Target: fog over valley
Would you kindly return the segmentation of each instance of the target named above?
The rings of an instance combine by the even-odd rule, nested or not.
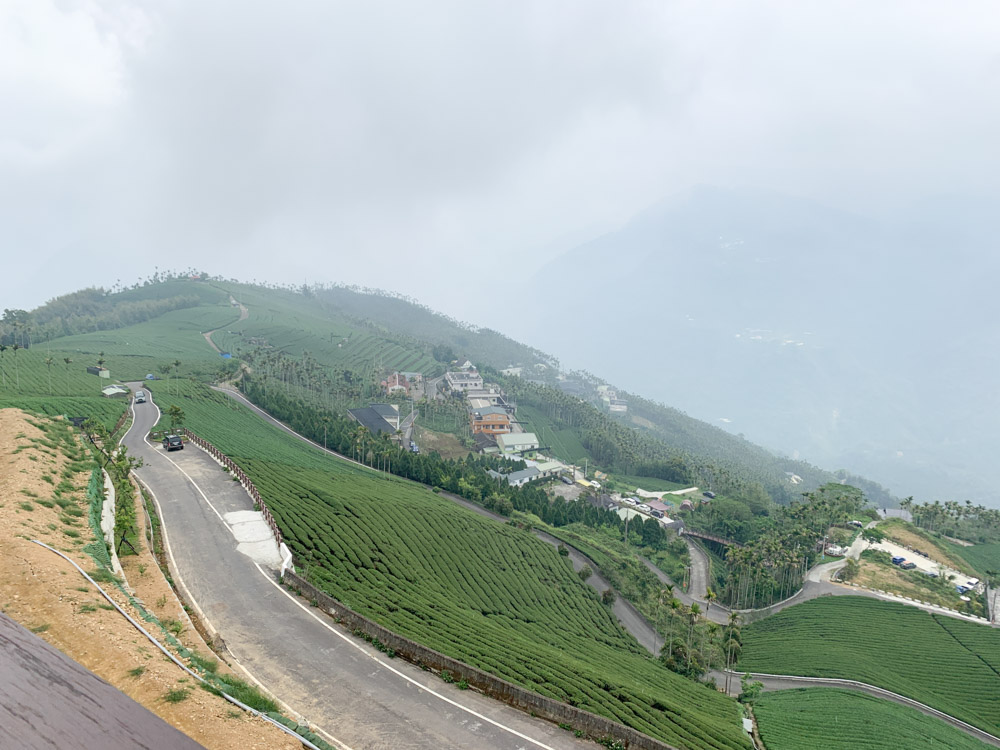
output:
[[[344,283],[399,292],[458,319],[493,328],[558,356],[565,369],[582,369],[788,455],[870,476],[900,496],[996,503],[997,395],[996,235],[1000,65],[995,4],[968,2],[960,13],[935,3],[732,4],[436,3],[430,5],[307,3],[280,9],[225,3],[55,2],[16,0],[0,10],[5,116],[0,124],[0,215],[6,279],[2,307],[29,309],[80,286],[126,284],[159,270],[193,267],[221,276],[279,284]]]
[[[755,0],[489,0],[236,2],[232,0],[0,0],[0,747],[73,749],[150,747],[474,750],[979,750],[1000,746],[1000,274],[1000,7],[997,0]]]

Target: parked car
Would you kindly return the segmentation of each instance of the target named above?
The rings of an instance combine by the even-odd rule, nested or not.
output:
[[[137,404],[146,402],[146,394],[144,390],[137,390],[135,394],[134,402]]]
[[[643,503],[637,506],[638,510],[648,513],[651,509],[652,508],[648,505]]]
[[[183,441],[181,437],[177,435],[168,435],[162,439],[164,447],[167,451],[180,450],[184,448]]]
[[[896,565],[899,565],[905,562],[905,558],[900,556],[895,556],[891,558],[891,562]]]
[[[901,569],[907,570],[911,570],[916,568],[918,566],[914,563],[909,561],[905,561],[900,565]]]
[[[940,575],[936,572],[932,571],[922,571],[929,577],[934,578],[938,578],[939,576]]]
[[[710,491],[706,491],[702,493],[704,497],[711,499],[713,499],[717,496],[714,492]]]
[[[849,520],[849,525],[859,528],[862,528],[864,524],[861,521],[857,520],[851,520],[850,522]]]
[[[664,513],[661,511],[656,509],[652,509],[650,513],[654,517],[659,519],[664,517]]]

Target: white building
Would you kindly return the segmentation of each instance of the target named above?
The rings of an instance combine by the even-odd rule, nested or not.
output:
[[[451,390],[465,392],[471,390],[482,390],[484,386],[483,378],[477,372],[448,372],[444,374],[448,386]]]
[[[540,446],[537,436],[533,433],[512,433],[497,436],[497,444],[501,453],[522,453],[538,449]]]

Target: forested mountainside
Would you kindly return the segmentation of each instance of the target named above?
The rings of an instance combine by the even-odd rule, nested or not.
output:
[[[219,279],[192,280],[186,272],[160,275],[122,291],[90,289],[59,297],[34,311],[8,311],[0,335],[17,339],[22,346],[77,333],[89,334],[71,339],[75,350],[105,353],[116,365],[122,356],[136,375],[155,371],[155,349],[127,338],[131,325],[155,318],[179,320],[177,310],[186,310],[183,324],[203,331],[218,328],[212,337],[217,346],[238,356],[280,358],[299,378],[304,372],[289,363],[305,356],[310,373],[302,382],[324,382],[328,396],[340,387],[341,398],[359,404],[376,394],[377,369],[413,370],[439,376],[451,361],[470,359],[511,392],[515,399],[551,420],[556,427],[572,429],[595,462],[626,474],[655,477],[713,487],[758,507],[766,496],[782,505],[823,484],[848,478],[846,473],[834,474],[806,463],[779,457],[752,443],[641,396],[627,394],[632,409],[624,418],[595,408],[593,398],[573,396],[558,389],[558,360],[499,333],[458,322],[412,301],[388,293],[335,287],[274,288]],[[892,504],[889,494],[873,483],[850,477],[880,504]],[[504,376],[499,370],[514,366],[523,367],[521,377]],[[212,352],[196,354],[206,364],[197,371],[206,375]],[[235,304],[243,304],[249,312],[237,322]],[[180,359],[193,366],[195,354],[186,351]]]

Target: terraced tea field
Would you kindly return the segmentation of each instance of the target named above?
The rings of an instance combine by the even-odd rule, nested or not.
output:
[[[978,544],[968,547],[952,544],[947,544],[953,555],[960,557],[964,560],[982,576],[985,576],[987,570],[1000,570],[1000,543],[995,543]]]
[[[157,373],[157,367],[178,360],[182,362],[182,374],[198,368],[215,368],[219,362],[219,356],[207,343],[201,333],[235,322],[240,312],[227,304],[190,308],[172,311],[152,320],[119,329],[82,334],[56,339],[49,344],[53,350],[67,351],[73,359],[93,364],[102,350],[113,377],[125,380],[140,379],[148,372]]]
[[[16,355],[9,348],[2,356],[0,366],[0,408],[16,407],[32,413],[54,416],[64,415],[94,417],[110,428],[114,426],[127,404],[126,399],[109,399],[102,396],[99,389],[110,382],[85,372],[86,363],[75,361],[68,364],[64,363],[63,354],[55,351],[48,352],[41,348],[18,350]],[[54,360],[50,367],[44,363],[50,357]]]
[[[485,519],[411,482],[376,473],[330,458],[196,384],[186,384],[177,395],[156,391],[158,405],[179,404],[187,414],[187,425],[234,457],[254,479],[308,576],[337,599],[400,633],[539,692],[612,718],[684,748],[748,748],[734,701],[663,669],[621,628],[595,592],[580,581],[565,558],[526,531]]]
[[[853,691],[821,688],[809,688],[765,693],[755,703],[754,710],[761,736],[768,750],[800,750],[804,748],[821,748],[829,750],[914,750],[920,748],[939,750],[985,750],[988,746],[938,719],[927,716],[914,709]]]
[[[749,625],[743,630],[744,650],[738,668],[753,672],[853,679],[872,684],[915,699],[994,734],[1000,734],[1000,630],[940,615],[933,615],[910,606],[861,597],[828,597],[806,602]]]
[[[535,408],[524,405],[518,408],[517,419],[524,423],[525,431],[532,431],[536,433],[542,446],[548,449],[552,454],[566,462],[574,462],[582,465],[585,459],[590,458],[590,454],[582,444],[578,435],[573,429],[555,429],[547,418]]]
[[[370,370],[378,361],[384,368],[429,373],[440,367],[421,344],[399,340],[389,332],[372,331],[358,323],[324,311],[315,301],[290,292],[270,290],[266,292],[238,285],[222,285],[249,308],[249,317],[234,327],[234,334],[222,329],[212,337],[219,347],[233,351],[251,349],[250,339],[255,337],[264,340],[275,349],[296,357],[307,351],[321,363],[339,369],[349,369],[361,372]]]

